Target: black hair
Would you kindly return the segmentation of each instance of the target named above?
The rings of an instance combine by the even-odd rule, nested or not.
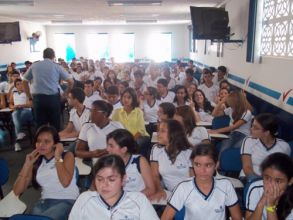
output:
[[[176,110],[175,106],[171,103],[167,102],[164,102],[158,105],[160,106],[158,107],[162,108],[164,114],[166,114],[169,119],[172,119],[176,111]]]
[[[22,82],[22,80],[18,78],[14,81],[14,86],[16,87],[17,82]]]
[[[264,131],[269,131],[272,137],[276,137],[278,134],[279,122],[278,118],[274,115],[270,113],[263,113],[256,116],[255,116],[254,120],[255,120],[260,124]]]
[[[111,138],[115,140],[115,141],[119,146],[121,148],[125,147],[127,148],[127,152],[131,154],[137,154],[138,152],[138,145],[133,136],[128,130],[124,129],[116,129],[108,134],[107,137],[107,143]]]
[[[225,79],[221,81],[219,85],[220,88],[222,88],[222,84],[226,83],[227,84],[228,84],[230,88],[230,82],[229,84],[228,80]]]
[[[262,173],[268,168],[273,168],[279,171],[285,175],[286,175],[287,178],[289,182],[293,176],[293,160],[287,155],[283,153],[278,153],[280,152],[271,154],[265,158],[265,159],[261,164],[260,166]]]
[[[89,85],[89,84],[93,86],[94,86],[94,84],[93,80],[87,80],[83,83],[88,85]]]
[[[169,86],[168,85],[168,81],[166,79],[160,78],[157,82],[157,84],[160,84],[164,86],[165,87]]]
[[[191,68],[189,68],[185,70],[186,75],[188,75],[193,76],[194,72]]]
[[[293,207],[293,186],[291,185],[289,185],[285,191],[281,196],[278,202],[277,208],[277,212],[278,220],[285,220],[291,212],[291,211]]]
[[[113,106],[109,103],[103,100],[97,100],[93,102],[92,105],[105,113],[106,113],[106,117],[109,117],[111,114],[113,110]]]
[[[58,144],[56,143],[60,142],[60,138],[58,132],[54,127],[47,125],[42,125],[37,131],[34,137],[33,144],[33,146],[36,146],[37,141],[40,134],[45,133],[50,133],[52,136],[54,144]],[[42,161],[43,157],[44,156],[40,156],[36,161],[33,166],[32,177],[32,184],[34,188],[38,189],[41,186],[37,183],[36,178],[37,171]]]
[[[55,53],[53,49],[51,48],[46,48],[43,52],[43,58],[46,59],[44,58],[53,59],[55,58]]]
[[[126,81],[120,81],[119,84],[121,84],[126,88],[130,87],[129,86],[129,83]]]
[[[80,87],[76,87],[72,89],[71,89],[69,93],[71,94],[74,99],[76,99],[81,103],[83,103],[85,99],[85,94],[83,90],[84,89],[78,88]]]
[[[219,70],[224,73],[228,72],[227,71],[227,68],[224,66],[219,66],[218,69]]]
[[[117,86],[113,85],[109,86],[106,90],[106,94],[111,95],[119,95],[119,90]]]
[[[172,164],[176,161],[176,157],[180,154],[181,151],[186,150],[190,148],[190,144],[187,139],[185,131],[182,124],[179,122],[175,120],[171,119],[166,119],[168,120],[163,120],[160,124],[166,123],[168,130],[168,134],[169,144],[167,149],[166,147],[166,151],[170,160],[171,160]]]
[[[94,81],[98,80],[98,81],[102,82],[104,80],[100,77],[98,76],[94,78]]]
[[[137,70],[133,73],[134,77],[141,77],[141,79],[144,75],[143,71],[139,69]]]
[[[177,102],[178,101],[177,98],[177,94],[178,90],[179,90],[183,89],[185,92],[184,102],[185,101],[189,100],[188,99],[188,92],[185,86],[181,85],[177,85],[176,87],[175,85],[175,96],[173,102]]]
[[[199,89],[198,89],[194,92],[193,96],[196,96],[195,95],[196,92],[200,92],[204,98],[203,108],[204,112],[211,113],[212,113],[212,112],[214,108],[208,100],[205,95],[203,91]],[[195,105],[195,110],[198,111],[200,110],[200,107],[195,100],[195,98],[193,97],[194,107]]]
[[[147,86],[147,90],[151,96],[152,96],[156,99],[159,99],[160,97],[158,93],[156,88],[154,87],[150,87],[152,86],[148,87]]]
[[[131,96],[132,100],[132,103],[131,104],[133,108],[135,108],[139,106],[139,103],[136,92],[134,89],[129,87],[130,88],[126,88],[121,95],[121,101],[123,96],[126,92],[127,93]],[[123,105],[123,100],[122,103]]]
[[[215,67],[211,66],[210,65],[209,70],[213,73],[217,71]]]
[[[93,168],[93,172],[95,176],[96,176],[99,171],[104,168],[111,168],[115,170],[120,174],[122,178],[124,177],[126,173],[125,166],[123,159],[120,156],[112,154],[111,154],[100,157],[99,159],[95,164]]]
[[[209,156],[216,164],[218,161],[218,152],[216,148],[213,144],[201,143],[194,147],[190,156],[190,159],[193,161],[196,156]]]
[[[203,70],[203,74],[211,74],[212,76],[212,73],[210,69],[208,68],[204,68]]]

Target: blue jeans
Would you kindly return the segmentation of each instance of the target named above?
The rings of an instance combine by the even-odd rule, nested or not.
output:
[[[242,142],[246,135],[242,133],[237,131],[233,131],[229,136],[229,138],[222,141],[221,143],[220,154],[225,150],[229,148],[241,148]]]
[[[73,205],[75,201],[76,200],[56,199],[41,199],[35,204],[32,210],[31,214],[45,216],[52,218],[54,220],[64,220],[68,219],[69,214]]]
[[[16,109],[12,114],[12,119],[15,127],[15,131],[16,135],[21,132],[21,127],[22,129],[23,124],[33,121],[32,109]]]

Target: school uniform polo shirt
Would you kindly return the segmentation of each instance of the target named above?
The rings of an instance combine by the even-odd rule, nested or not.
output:
[[[187,220],[195,219],[198,220],[205,220],[209,219],[218,220],[225,220],[226,218],[225,208],[235,206],[238,202],[237,196],[235,191],[230,181],[226,179],[213,179],[213,183],[212,188],[208,195],[206,195],[201,191],[197,185],[194,177],[180,183],[174,190],[171,196],[168,201],[168,205],[169,205],[176,211],[180,211],[185,206],[185,215],[184,219]]]

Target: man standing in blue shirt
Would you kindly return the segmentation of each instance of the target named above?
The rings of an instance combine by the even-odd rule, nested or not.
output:
[[[50,48],[46,48],[43,52],[43,56],[44,60],[34,63],[23,76],[23,82],[26,94],[29,98],[33,100],[33,110],[36,123],[38,128],[42,125],[50,123],[49,124],[53,126],[59,131],[60,129],[60,117],[61,113],[60,96],[60,87],[59,83],[61,79],[68,82],[67,90],[63,94],[65,97],[71,89],[73,85],[73,79],[61,66],[54,62],[55,54],[54,50]],[[29,86],[29,82],[31,82],[31,91]]]

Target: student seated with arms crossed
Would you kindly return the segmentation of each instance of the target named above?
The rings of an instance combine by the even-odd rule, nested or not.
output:
[[[215,174],[218,160],[218,155],[217,150],[212,144],[198,144],[193,150],[190,156],[195,176],[183,181],[177,185],[168,201],[167,206],[162,216],[161,220],[172,220],[178,211],[185,207],[185,214],[184,219],[189,220],[193,219],[200,220],[212,219],[213,220],[226,220],[226,207],[228,207],[232,220],[242,220],[242,217],[236,193],[230,181],[224,178],[220,179],[213,178]]]
[[[246,198],[246,207],[245,220],[293,220],[293,185],[292,187],[293,180],[293,160],[288,155],[281,153],[273,153],[266,158],[262,163],[260,167],[262,174],[263,180],[256,181],[251,184],[248,190]]]
[[[124,128],[119,122],[111,121],[109,118],[112,112],[113,106],[109,103],[103,100],[97,100],[99,101],[94,101],[92,105],[90,118],[91,122],[83,125],[81,130],[77,141],[75,153],[77,157],[87,159],[94,159],[93,162],[94,162],[101,156],[107,153],[106,148],[107,144],[106,139],[106,135],[115,130],[119,128]]]
[[[122,158],[126,167],[126,181],[124,186],[124,190],[133,192],[135,191],[144,193],[148,197],[152,195],[155,191],[155,189],[150,166],[146,158],[138,154],[138,146],[133,137],[131,133],[125,129],[117,129],[107,135],[107,151],[111,154],[116,154]]]
[[[117,155],[107,155],[100,158],[94,167],[94,181],[95,191],[88,191],[81,194],[74,205],[69,216],[69,220],[89,220],[96,219],[101,220],[118,219],[145,220],[159,220],[159,219],[153,207],[145,195],[140,192],[128,192],[123,190],[123,187],[126,180],[126,174],[124,161]]]
[[[158,132],[158,144],[153,146],[151,153],[150,159],[151,163],[151,167],[156,189],[156,193],[150,197],[151,200],[155,200],[159,201],[162,199],[166,199],[167,195],[164,189],[171,192],[179,182],[193,175],[192,167],[189,159],[191,152],[190,145],[186,137],[184,129],[182,125],[178,121],[174,120],[165,120],[160,122]]]
[[[70,114],[69,121],[66,127],[63,131],[59,132],[60,139],[65,138],[78,137],[79,133],[81,129],[82,125],[89,121],[90,115],[90,109],[86,108],[86,107],[83,103],[85,96],[84,92],[81,88],[75,87],[69,93],[67,98],[69,106],[72,107]]]
[[[14,194],[18,196],[24,192],[28,187],[32,183],[35,188],[41,187],[41,198],[34,206],[30,214],[46,216],[51,218],[54,220],[62,220],[67,219],[71,209],[75,201],[79,194],[79,190],[76,184],[76,175],[74,157],[71,152],[64,153],[63,145],[59,143],[59,137],[55,128],[50,126],[41,126],[36,133],[34,142],[35,148],[30,154],[26,155],[26,159],[13,187]]]

